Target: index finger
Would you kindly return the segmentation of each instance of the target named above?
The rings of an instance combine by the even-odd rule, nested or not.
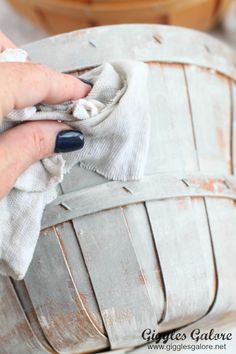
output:
[[[18,109],[37,104],[43,102],[53,104],[62,102],[68,100],[74,100],[87,96],[91,88],[91,86],[70,75],[60,73],[56,71],[52,70],[41,64],[23,63],[14,63],[2,62],[0,65],[0,113],[2,110],[2,115],[5,116],[14,109]]]

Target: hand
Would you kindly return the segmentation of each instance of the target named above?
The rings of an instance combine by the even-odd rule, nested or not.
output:
[[[41,102],[53,104],[62,102],[66,100],[84,98],[89,92],[91,87],[70,75],[62,74],[52,70],[42,65],[29,63],[10,63],[4,62],[0,64],[0,123],[4,116],[5,116],[14,109],[18,109],[37,104]],[[72,130],[68,133],[63,131],[71,129],[66,124],[62,123],[49,121],[37,122],[24,123],[6,131],[0,135],[0,198],[4,197],[13,187],[18,176],[32,164],[38,160],[52,155],[55,150],[56,139],[64,144],[66,152],[69,147],[72,151],[81,146],[81,134]],[[15,46],[5,35],[0,32],[0,52],[8,48],[14,48]],[[56,152],[60,150],[60,146],[57,146]]]

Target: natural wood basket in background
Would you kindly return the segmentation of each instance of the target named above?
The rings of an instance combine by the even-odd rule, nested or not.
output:
[[[102,25],[116,24],[121,23],[156,23],[176,25],[195,28],[202,30],[208,29],[220,20],[231,0],[134,0],[130,1],[126,0],[43,0],[39,1],[35,0],[8,0],[19,12],[29,18],[36,24],[40,25],[48,32],[53,34],[65,32],[80,28]]]

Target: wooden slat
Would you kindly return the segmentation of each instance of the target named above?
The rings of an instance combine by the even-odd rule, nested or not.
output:
[[[60,225],[56,226],[57,233],[64,250],[64,254],[67,260],[74,282],[79,293],[84,306],[89,314],[89,315],[101,332],[104,334],[106,333],[99,308],[97,303],[96,296],[93,289],[89,273],[85,264],[83,255],[73,226],[73,222]],[[101,186],[101,184],[107,182],[107,179],[98,174],[82,168],[75,164],[70,174],[66,175],[61,184],[60,184],[62,193],[74,193],[74,192],[84,188],[89,188],[93,186]],[[68,231],[71,236],[72,237],[68,237]]]
[[[55,227],[58,237],[60,241],[63,252],[70,270],[73,281],[75,285],[83,305],[88,313],[90,318],[99,330],[99,331],[105,335],[105,329],[102,320],[101,316],[100,311],[97,304],[95,295],[93,290],[88,272],[85,265],[82,253],[75,234],[72,223],[65,223]]]
[[[11,354],[15,353],[20,354],[40,354],[49,353],[49,351],[45,350],[36,337],[33,332],[16,295],[13,287],[9,278],[7,277],[0,276],[0,350],[1,354]]]
[[[131,206],[127,206],[122,209],[127,226],[129,230],[132,243],[138,259],[151,301],[155,311],[158,322],[161,320],[164,310],[165,301],[164,296],[163,281],[159,263],[158,256],[155,249],[155,246],[145,206],[142,202]]]
[[[148,201],[170,199],[182,197],[207,196],[215,198],[227,198],[232,200],[236,200],[236,178],[225,175],[190,174],[173,172],[171,173],[163,173],[146,176],[139,181],[129,182],[109,182],[69,193],[60,196],[46,207],[42,221],[41,227],[44,229],[57,224],[65,222],[77,217],[91,214],[97,212],[106,210],[120,206]]]
[[[191,107],[195,133],[200,169],[205,172],[218,173],[231,173],[231,158],[230,154],[231,150],[232,104],[230,100],[230,84],[228,79],[211,71],[185,67],[190,96]],[[235,281],[236,277],[236,223],[234,203],[228,200],[214,200],[206,197],[206,203],[214,250],[217,270],[217,280],[218,284],[217,295],[211,311],[206,318],[201,324],[218,324],[231,321],[232,320],[236,321],[236,285]]]
[[[216,173],[230,174],[231,163],[230,150],[230,144],[231,106],[230,99],[231,95],[228,80],[224,77],[210,70],[203,70],[196,67],[190,67],[186,66],[186,72],[188,83],[192,114],[194,127],[198,158],[200,169],[205,173],[218,174]]]
[[[69,174],[65,175],[61,185],[64,194],[65,193],[74,193],[80,190],[87,188],[89,188],[106,183],[108,182],[106,178],[98,174],[80,167],[77,163],[72,169]]]
[[[46,352],[55,353],[55,352],[46,339],[38,320],[32,303],[25,285],[24,280],[20,281],[16,281],[12,279],[11,280],[11,281],[14,287],[16,294],[16,295],[19,300],[23,310],[32,329],[32,330],[40,342],[43,347],[44,347]]]
[[[187,63],[214,69],[231,77],[236,79],[236,57],[234,51],[221,42],[203,33],[172,26],[152,25],[117,25],[115,26],[104,26],[77,31],[66,34],[60,35],[29,44],[23,47],[29,52],[32,61],[40,62],[60,71],[70,71],[93,67],[101,64],[105,61],[112,61],[122,59],[129,59],[147,61],[154,61],[176,63]]]
[[[75,287],[69,268],[63,255],[63,249],[62,249],[56,233],[52,228],[41,234],[35,253],[33,261],[25,278],[25,283],[40,324],[45,335],[48,341],[56,351],[71,353],[75,352],[82,353],[87,351],[98,350],[107,347],[107,340],[94,324],[87,313],[80,296]],[[73,236],[68,234],[68,237]]]
[[[214,280],[215,272],[211,244],[204,204],[202,199],[181,198],[174,200],[167,200],[146,202],[148,212],[160,261],[166,292],[166,312],[160,327],[162,331],[182,326],[198,319],[206,313],[214,298],[215,290],[215,284]],[[197,171],[197,164],[191,120],[188,104],[188,98],[184,73],[182,66],[158,65],[154,64],[150,66],[150,87],[156,87],[150,91],[152,123],[152,132],[149,159],[147,166],[147,173],[193,171]]]
[[[142,341],[140,334],[144,328],[149,327],[156,328],[157,322],[158,321],[147,290],[143,274],[133,247],[131,241],[128,229],[122,212],[119,208],[83,217],[74,220],[73,222],[82,250],[103,319],[108,335],[112,349],[116,349],[128,346],[138,345]]]
[[[140,281],[143,279],[150,297],[150,301],[153,307],[153,314],[155,311],[157,323],[163,313],[163,291],[161,283],[159,266],[156,257],[146,212],[144,207],[141,203],[137,205],[128,207],[122,209],[118,218],[116,214],[116,221],[121,222],[125,231],[123,233],[123,238],[126,234],[126,242],[131,250],[131,255],[135,256],[132,247],[133,246],[140,266],[139,275]],[[108,181],[97,174],[82,169],[76,166],[73,170],[68,181],[64,180],[61,184],[64,193],[69,193],[75,190],[92,186],[100,184],[99,185],[101,189],[101,183]],[[70,244],[73,239],[66,236],[67,232],[64,232],[63,243],[70,260],[70,265],[74,280],[76,282],[76,277],[79,280],[81,271],[78,267],[74,257],[71,258],[71,249],[74,248]],[[113,346],[113,337],[120,335],[120,342],[124,341],[124,336],[126,341],[127,334],[119,329],[119,332],[115,331],[110,340]],[[77,229],[81,227],[79,220],[74,220],[73,223]],[[89,293],[86,297],[86,303],[90,303],[93,299]],[[111,237],[119,237],[115,230],[111,230]],[[85,226],[88,231],[88,237],[90,237],[90,227],[91,223]],[[76,284],[78,289],[82,289],[81,288],[78,281]],[[133,263],[137,269],[137,264],[134,258]],[[99,267],[97,270],[97,276],[99,276]],[[113,301],[116,302],[116,295]],[[114,274],[115,275],[119,269],[119,267]],[[132,278],[136,274],[131,274]],[[137,332],[135,327],[135,336]],[[111,225],[112,223],[112,215],[111,217]],[[112,282],[109,286],[113,286]],[[131,326],[130,330],[134,330]],[[97,283],[94,289],[96,290]],[[136,312],[135,316],[137,316],[137,309]],[[115,330],[111,329],[112,333]]]

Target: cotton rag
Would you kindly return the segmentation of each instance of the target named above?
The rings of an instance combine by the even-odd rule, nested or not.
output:
[[[74,129],[81,130],[85,138],[85,144],[83,149],[75,152],[62,154],[55,154],[51,157],[35,163],[30,167],[18,178],[14,187],[10,193],[0,201],[0,274],[8,275],[18,280],[24,278],[33,256],[40,230],[40,224],[45,206],[57,197],[56,187],[75,164],[79,163],[82,167],[96,172],[111,180],[137,180],[143,177],[149,141],[149,126],[150,122],[147,89],[147,80],[148,70],[146,64],[134,61],[119,61],[110,63],[106,63],[80,76],[91,82],[94,86],[86,98],[55,105],[47,105],[43,104],[13,111],[4,119],[4,123],[0,128],[0,132],[10,128],[22,122],[32,120],[57,120],[64,121]],[[8,49],[0,55],[0,62],[7,61],[26,62],[28,53],[20,49]]]

